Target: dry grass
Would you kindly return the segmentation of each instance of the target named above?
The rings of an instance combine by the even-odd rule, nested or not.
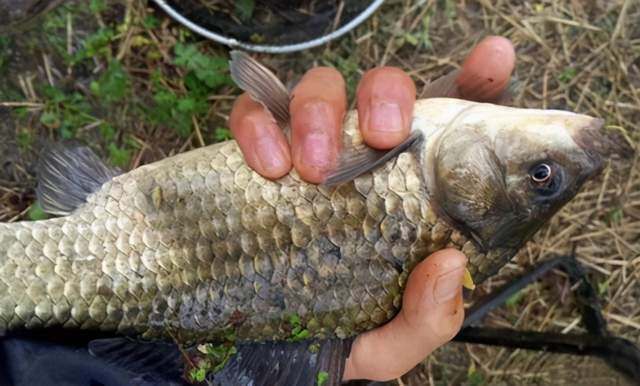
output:
[[[514,106],[561,108],[605,118],[610,128],[624,130],[636,144],[640,139],[640,55],[640,3],[636,0],[548,0],[532,2],[513,0],[443,1],[389,0],[376,15],[344,39],[305,53],[259,58],[278,70],[280,76],[292,85],[311,65],[334,65],[344,72],[351,95],[361,74],[370,67],[383,64],[400,66],[410,72],[420,90],[424,83],[457,67],[473,44],[489,33],[509,37],[518,49]],[[473,296],[481,296],[539,261],[574,250],[600,293],[611,332],[640,343],[640,284],[640,170],[637,157],[631,161],[611,161],[600,180],[594,182],[553,219],[501,273],[482,285]],[[404,384],[587,384],[580,377],[591,378],[591,384],[613,384],[606,372],[597,372],[601,378],[593,378],[595,366],[572,357],[458,344],[452,344],[427,359],[416,371],[398,382]],[[108,54],[124,63],[139,100],[151,95],[150,73],[158,69],[167,88],[183,93],[182,70],[172,64],[172,48],[185,31],[140,1],[122,1],[87,24],[117,22],[121,26]],[[126,103],[116,105],[100,116],[116,127],[118,142],[127,134],[136,144],[128,168],[211,142],[216,128],[225,124],[237,89],[224,86],[209,98],[210,110],[195,121],[193,132],[185,139],[159,125],[141,121],[126,109]],[[525,291],[508,306],[492,313],[485,321],[486,325],[545,331],[577,332],[581,330],[566,277],[556,272]],[[36,115],[43,98],[31,84],[37,81],[58,84],[71,81],[66,68],[55,62],[55,56],[40,55],[33,67],[12,72],[20,97],[0,102],[19,102]],[[21,218],[32,202],[29,162],[16,162],[0,176],[0,220]],[[23,118],[17,127],[4,128],[5,132],[23,130],[38,135],[54,133],[33,119]],[[198,46],[211,55],[225,55],[225,48],[204,41]],[[69,33],[68,48],[72,51],[84,32]],[[141,22],[154,13],[160,24],[146,29]],[[93,139],[101,146],[107,145],[87,128],[78,136]],[[105,62],[97,59],[88,76],[104,71]],[[75,88],[86,88],[86,80],[75,77]],[[29,159],[29,152],[22,152],[22,159]],[[148,43],[139,46],[142,36]],[[0,146],[5,155],[12,153]]]

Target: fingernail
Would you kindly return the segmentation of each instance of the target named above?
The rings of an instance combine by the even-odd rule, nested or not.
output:
[[[456,296],[460,292],[462,287],[465,268],[463,267],[459,267],[442,274],[436,280],[434,292],[435,304],[441,304],[450,300]]]
[[[329,153],[333,147],[331,141],[330,134],[336,131],[334,119],[335,113],[330,104],[323,102],[315,102],[304,105],[304,112],[299,114],[305,114],[304,128],[304,132],[299,151],[299,159],[308,166],[322,170],[327,170],[331,163],[331,158]]]
[[[255,146],[255,152],[259,163],[265,172],[279,172],[285,165],[286,160],[281,147],[271,136],[266,135],[257,139]]]
[[[373,101],[367,113],[368,115],[368,128],[370,131],[385,132],[399,132],[403,130],[404,124],[402,113],[399,105],[395,103],[384,101]]]
[[[318,169],[325,170],[329,167],[330,159],[327,152],[331,147],[330,140],[327,134],[322,131],[308,132],[303,140],[302,151],[302,157],[307,164]]]

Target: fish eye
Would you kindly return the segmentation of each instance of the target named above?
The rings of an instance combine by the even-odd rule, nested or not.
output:
[[[552,169],[547,163],[542,163],[537,165],[531,170],[530,174],[531,178],[534,182],[538,184],[542,184],[550,180],[552,176]]]
[[[529,175],[531,186],[538,196],[544,197],[545,199],[549,199],[553,197],[561,190],[564,174],[561,167],[551,162],[539,162],[529,169]]]

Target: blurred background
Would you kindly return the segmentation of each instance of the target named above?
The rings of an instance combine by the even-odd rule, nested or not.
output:
[[[0,0],[0,222],[42,218],[46,216],[34,201],[34,165],[42,139],[77,139],[92,145],[109,163],[126,170],[181,152],[231,138],[226,124],[233,100],[240,94],[227,73],[228,47],[200,37],[167,16],[154,2],[133,0],[46,1]],[[363,71],[378,65],[395,65],[409,72],[420,91],[425,83],[456,68],[473,45],[489,33],[509,37],[517,49],[513,105],[521,107],[565,109],[604,118],[608,126],[622,130],[637,144],[640,136],[640,0],[549,0],[524,2],[516,0],[387,0],[371,17],[342,37],[315,48],[282,55],[254,54],[291,87],[310,66],[333,66],[343,72],[351,98]],[[630,161],[609,163],[601,178],[591,184],[557,216],[499,274],[481,285],[469,299],[470,303],[542,260],[575,251],[602,300],[603,311],[611,332],[640,344],[640,170],[637,157]],[[598,360],[570,356],[451,343],[395,383],[401,385],[617,385],[625,382]],[[321,36],[348,23],[372,2],[327,0],[266,1],[254,0],[228,1],[174,1],[184,14],[216,31],[252,44],[290,44]],[[541,331],[584,332],[566,275],[555,271],[515,296],[484,320],[484,325]]]

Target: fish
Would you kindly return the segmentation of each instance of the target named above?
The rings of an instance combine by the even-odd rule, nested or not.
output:
[[[304,342],[325,341],[329,357],[344,356],[348,349],[343,343],[392,319],[400,309],[403,289],[412,268],[430,254],[446,247],[459,248],[468,258],[468,272],[478,284],[497,272],[552,216],[602,170],[604,160],[616,153],[625,153],[624,145],[604,133],[602,119],[567,111],[527,109],[448,98],[435,97],[416,101],[410,137],[396,148],[384,152],[366,147],[359,132],[357,112],[350,111],[345,118],[342,154],[338,167],[322,185],[306,183],[294,170],[278,180],[265,179],[247,166],[236,142],[232,140],[188,151],[123,173],[105,165],[89,147],[79,144],[53,144],[42,154],[38,170],[37,198],[45,211],[57,216],[51,219],[0,224],[0,334],[22,329],[63,328],[107,331],[151,341],[172,340],[190,345],[224,341],[231,328],[238,343],[272,342],[288,354],[287,341],[299,352],[311,352]],[[283,130],[288,130],[290,93],[272,72],[246,54],[234,50],[231,63],[232,75],[237,84],[270,111]],[[304,327],[303,342],[290,343],[296,327]],[[260,346],[259,350],[268,358],[268,346]]]

